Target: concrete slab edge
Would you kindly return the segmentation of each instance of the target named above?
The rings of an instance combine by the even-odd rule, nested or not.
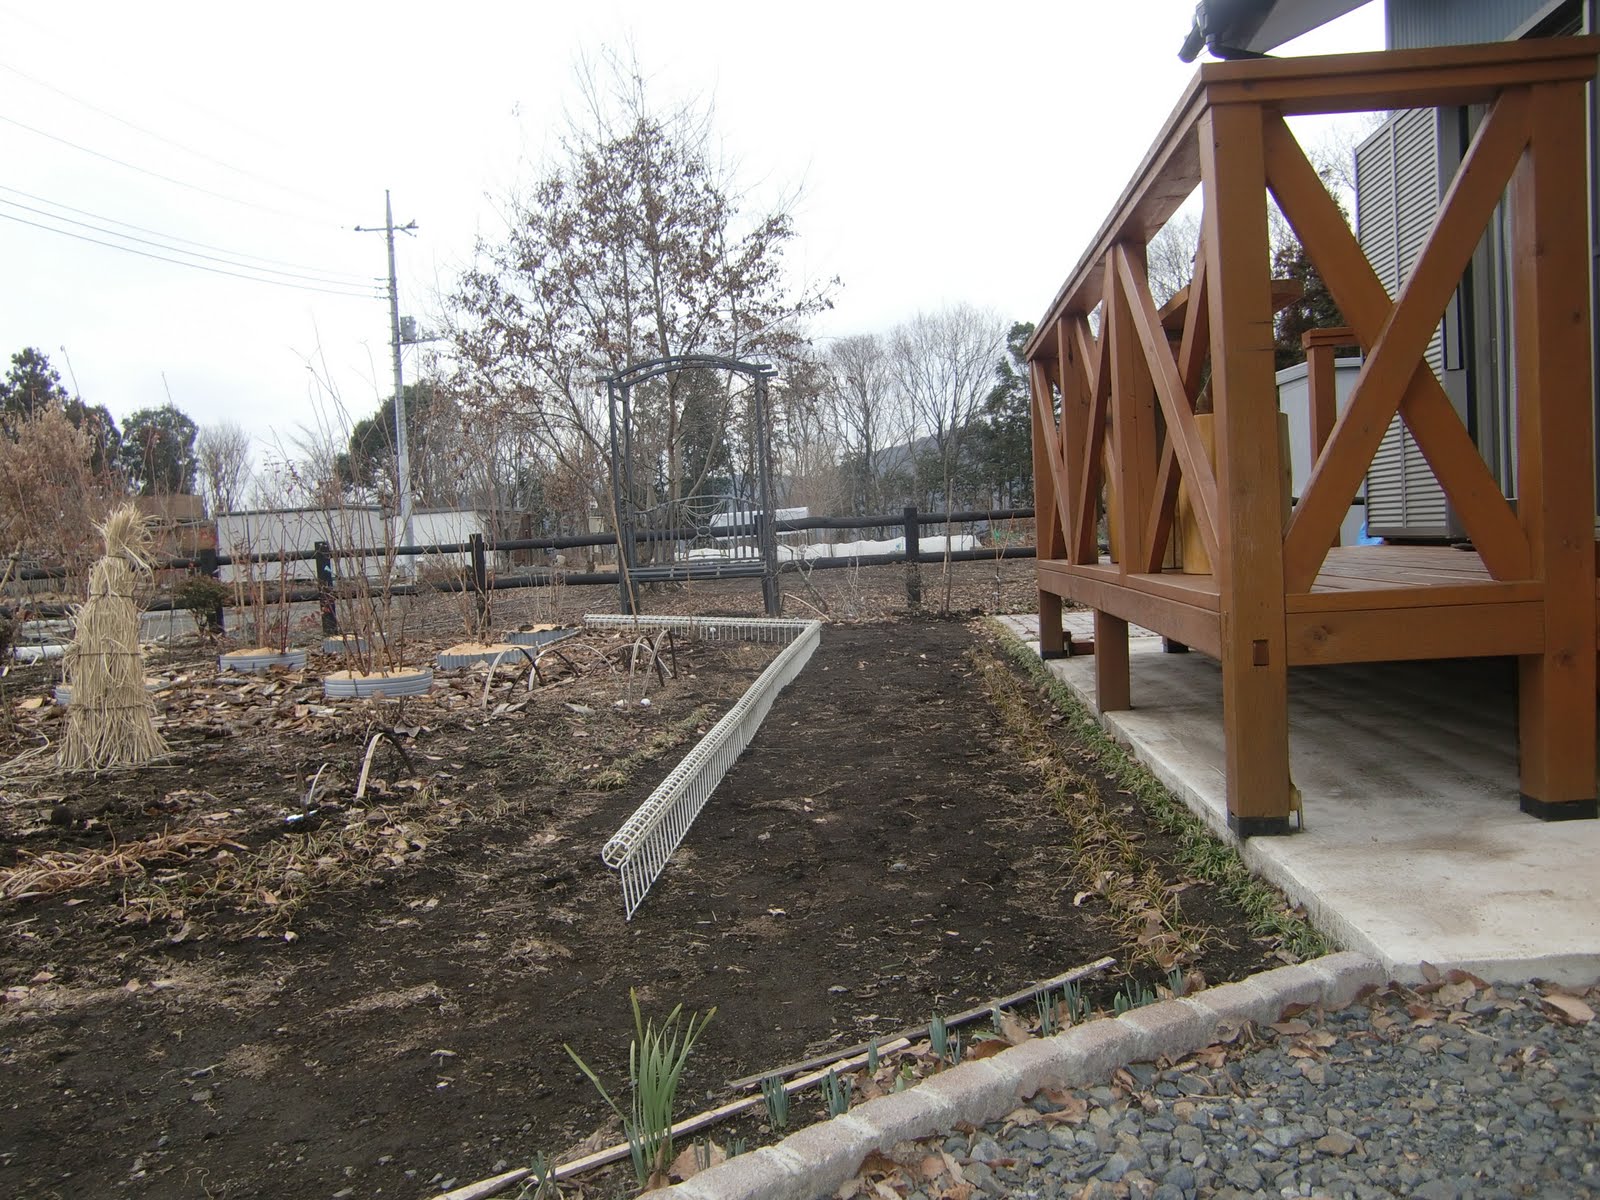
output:
[[[938,1135],[960,1122],[981,1125],[1004,1116],[1042,1089],[1095,1086],[1129,1063],[1163,1057],[1176,1058],[1210,1044],[1223,1027],[1277,1021],[1289,1005],[1313,1005],[1332,1010],[1349,1006],[1366,990],[1383,986],[1389,979],[1381,963],[1363,954],[1340,952],[1132,1011],[1120,1017],[1093,1021],[1048,1038],[1035,1039],[985,1060],[964,1062],[903,1092],[867,1101],[846,1114],[795,1132],[778,1143],[732,1159],[673,1187],[651,1194],[665,1200],[813,1200],[831,1195],[854,1175],[869,1153],[889,1150],[895,1143]]]

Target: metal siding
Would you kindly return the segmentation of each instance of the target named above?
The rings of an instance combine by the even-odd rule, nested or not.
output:
[[[1439,209],[1441,188],[1438,165],[1438,114],[1433,108],[1399,111],[1356,150],[1358,238],[1376,274],[1392,297],[1397,294],[1413,268]],[[1386,431],[1368,474],[1366,491],[1368,532],[1374,536],[1430,538],[1448,535],[1447,499],[1412,437],[1397,416]],[[1424,356],[1437,375],[1443,366],[1443,328],[1435,329]]]
[[[1501,41],[1511,36],[1548,6],[1545,0],[1386,0],[1386,32],[1388,49],[1404,49]]]

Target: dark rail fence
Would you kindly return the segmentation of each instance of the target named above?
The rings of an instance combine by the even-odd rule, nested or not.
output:
[[[151,565],[156,571],[185,570],[213,577],[226,565],[315,562],[315,586],[287,590],[288,601],[319,603],[324,633],[339,633],[335,602],[340,585],[367,583],[367,595],[413,596],[433,592],[476,592],[481,598],[491,591],[558,585],[621,585],[624,577],[620,571],[569,572],[558,567],[536,567],[514,572],[490,573],[489,554],[539,550],[550,551],[617,546],[616,533],[492,540],[475,533],[465,542],[379,547],[339,548],[320,541],[310,550],[292,550],[257,556],[232,556],[212,551],[155,560]],[[922,550],[923,531],[931,526],[950,526],[1033,519],[1033,508],[925,512],[909,506],[901,514],[808,517],[774,522],[778,534],[809,531],[903,530],[906,548],[899,552],[786,560],[779,562],[779,573],[885,565],[1006,560],[1035,557],[1035,546],[992,546],[971,550]],[[375,559],[384,561],[446,555],[469,555],[469,571],[448,578],[371,586],[365,575],[340,581],[333,564],[344,559]],[[674,570],[656,572],[643,582],[706,580],[741,577],[716,562],[696,564],[686,559]],[[636,544],[689,543],[706,533],[702,528],[640,530],[633,536]],[[72,573],[63,567],[20,569],[12,577],[22,582],[67,578]],[[718,527],[716,537],[723,540],[756,535],[758,522]],[[187,607],[174,598],[151,602],[147,611],[172,611]],[[63,615],[60,605],[38,605],[29,609],[41,615]],[[914,576],[907,575],[908,598],[916,600]],[[209,624],[220,629],[221,611],[208,614]]]

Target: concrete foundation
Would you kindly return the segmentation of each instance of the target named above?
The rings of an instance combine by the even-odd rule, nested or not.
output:
[[[1241,847],[1246,864],[1306,907],[1316,925],[1346,948],[1374,956],[1394,978],[1419,980],[1421,961],[1506,982],[1540,978],[1581,985],[1600,979],[1600,821],[1542,822],[1519,811],[1514,661],[1486,659],[1301,668],[1290,671],[1291,773],[1304,798],[1306,829],[1289,837],[1251,838]],[[1163,654],[1160,638],[1135,633],[1131,645],[1133,710],[1101,714],[1101,722],[1221,837],[1236,841],[1226,828],[1220,667],[1202,654]],[[1093,659],[1079,656],[1047,664],[1090,708],[1094,707]],[[1003,617],[1005,624],[1037,648],[1037,618]],[[1090,637],[1092,613],[1072,612],[1065,619],[1079,639]]]

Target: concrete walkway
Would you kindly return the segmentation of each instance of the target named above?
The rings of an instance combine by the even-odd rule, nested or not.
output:
[[[1397,979],[1416,980],[1422,960],[1506,982],[1540,978],[1584,986],[1600,978],[1600,821],[1542,822],[1519,812],[1513,666],[1505,659],[1296,668],[1290,677],[1292,773],[1304,797],[1306,832],[1286,837],[1250,839],[1242,850],[1248,866],[1306,907],[1316,925],[1347,948],[1373,956]],[[1133,710],[1102,715],[1102,723],[1220,835],[1226,838],[1220,668],[1201,653],[1163,655],[1159,638],[1134,636],[1131,647]],[[1093,709],[1093,658],[1051,661],[1051,669]],[[1002,617],[1003,623],[1037,649],[1037,617]],[[1090,638],[1089,613],[1066,614],[1078,638]]]

